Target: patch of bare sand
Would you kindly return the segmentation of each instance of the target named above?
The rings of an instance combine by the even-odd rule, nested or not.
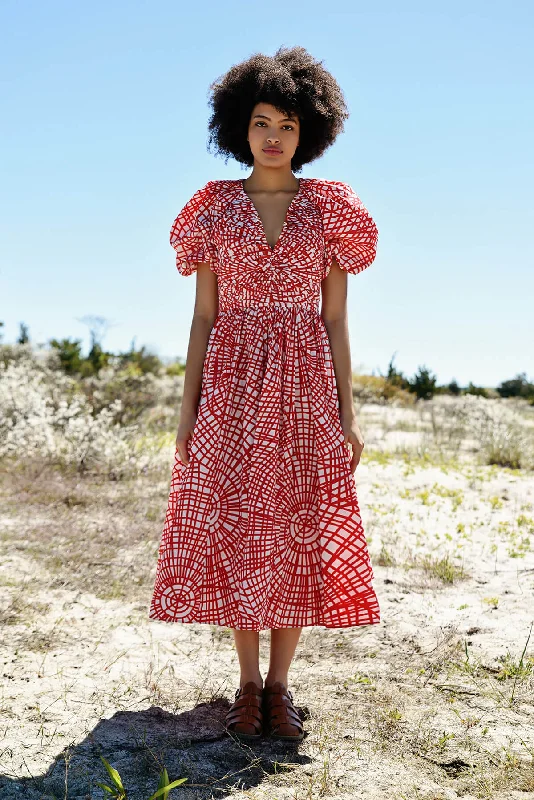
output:
[[[2,557],[0,575],[2,638],[2,698],[0,713],[1,798],[101,798],[96,782],[107,779],[98,754],[102,754],[120,771],[132,799],[146,800],[155,789],[162,762],[172,778],[187,777],[188,781],[170,796],[259,798],[403,798],[413,800],[534,797],[533,635],[525,649],[534,613],[534,476],[525,473],[466,465],[454,469],[390,458],[362,461],[356,475],[382,613],[381,625],[341,630],[304,628],[290,675],[292,689],[305,721],[306,737],[298,747],[265,741],[250,747],[224,734],[223,719],[237,685],[238,667],[231,631],[217,626],[174,625],[149,621],[147,616],[168,488],[168,475],[120,483],[74,479],[49,471],[40,474],[14,473],[4,479],[0,507]],[[262,667],[268,663],[268,632],[260,634]]]

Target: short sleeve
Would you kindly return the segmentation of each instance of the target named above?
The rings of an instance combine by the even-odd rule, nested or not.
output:
[[[198,262],[207,262],[215,273],[217,259],[216,248],[212,238],[212,229],[210,209],[216,195],[217,181],[209,181],[205,186],[197,190],[175,218],[170,231],[170,243],[176,252],[176,266],[180,274],[186,276],[193,274],[196,270]]]
[[[362,271],[372,264],[376,257],[378,236],[377,226],[365,206],[349,184],[335,181],[321,181],[323,225],[326,263],[325,268],[325,276],[329,273],[333,257],[341,268],[349,273],[356,274]]]

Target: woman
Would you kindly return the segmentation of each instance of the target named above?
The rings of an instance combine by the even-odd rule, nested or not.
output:
[[[211,180],[194,194],[175,219],[170,236],[180,274],[196,274],[196,295],[169,500],[149,618],[171,622],[216,624],[232,628],[241,669],[240,684],[226,719],[226,730],[242,738],[257,739],[265,732],[276,738],[302,739],[303,727],[288,687],[288,672],[303,626],[346,627],[379,623],[380,615],[353,477],[364,446],[353,403],[346,307],[347,273],[359,273],[375,260],[378,231],[375,223],[350,185],[338,181],[295,177],[296,172],[322,154],[342,130],[347,113],[341,90],[332,75],[302,47],[280,48],[274,57],[257,54],[235,67],[211,86],[210,143],[222,154],[253,168],[247,179]],[[259,630],[271,629],[270,666],[263,682],[259,665]]]

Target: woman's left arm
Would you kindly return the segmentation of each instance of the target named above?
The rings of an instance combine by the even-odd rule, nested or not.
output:
[[[340,420],[346,443],[352,446],[351,470],[353,474],[359,462],[364,445],[363,437],[357,422],[352,390],[352,372],[347,312],[347,272],[341,269],[334,258],[328,275],[322,282],[322,293],[321,314],[330,342],[340,406]]]

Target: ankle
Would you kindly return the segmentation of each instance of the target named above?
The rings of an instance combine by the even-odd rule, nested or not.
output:
[[[264,679],[265,686],[271,686],[275,683],[279,681],[287,688],[288,684],[288,676],[286,672],[286,674],[273,672],[268,672]]]
[[[240,684],[239,684],[241,688],[245,686],[249,681],[253,681],[255,684],[261,688],[263,688],[263,679],[260,673],[254,674],[247,674],[243,673],[240,677]]]

